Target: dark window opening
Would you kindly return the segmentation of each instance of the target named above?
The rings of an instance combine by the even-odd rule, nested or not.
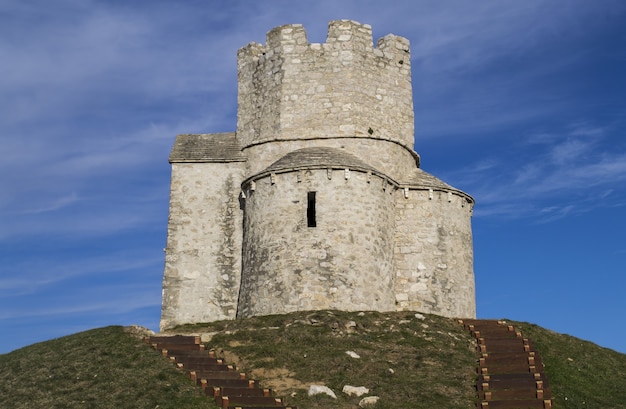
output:
[[[310,227],[316,227],[316,200],[315,198],[316,192],[308,192],[307,197],[307,226]]]

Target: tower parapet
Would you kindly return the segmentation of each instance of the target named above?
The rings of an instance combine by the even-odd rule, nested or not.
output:
[[[238,120],[236,133],[179,135],[171,155],[172,172],[161,325],[162,329],[181,324],[314,309],[368,310],[414,310],[454,317],[476,317],[471,222],[473,198],[418,168],[420,158],[413,149],[414,127],[409,46],[407,39],[390,34],[373,43],[371,26],[348,20],[331,21],[325,44],[310,43],[302,25],[284,25],[268,32],[265,45],[252,43],[238,51]]]
[[[239,104],[237,134],[244,148],[273,141],[349,138],[387,140],[400,145],[412,152],[414,133],[409,41],[403,37],[388,35],[382,38],[373,46],[371,26],[350,20],[330,21],[326,43],[309,43],[304,28],[298,24],[280,26],[268,32],[265,46],[253,42],[238,51],[239,86],[238,95]]]

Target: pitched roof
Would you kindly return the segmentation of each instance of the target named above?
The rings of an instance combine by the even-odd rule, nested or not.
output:
[[[446,183],[434,176],[426,172],[419,168],[415,168],[410,173],[403,175],[403,178],[398,182],[401,187],[405,187],[419,189],[429,189],[454,192],[466,196],[469,201],[473,203],[474,199],[469,195],[462,191]]]
[[[241,162],[246,161],[246,157],[241,153],[241,146],[234,132],[229,133],[201,134],[182,134],[177,136],[169,158],[169,163],[192,162]]]

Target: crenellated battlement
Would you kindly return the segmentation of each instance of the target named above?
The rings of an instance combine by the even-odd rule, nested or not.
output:
[[[309,44],[307,39],[307,35],[305,30],[301,24],[290,24],[274,28],[266,34],[266,43],[269,50],[282,51],[286,53],[299,53],[304,52]]]
[[[410,59],[404,58],[410,53],[409,40],[403,37],[389,34],[379,39],[374,49],[371,26],[367,24],[362,24],[352,20],[336,20],[329,23],[327,38],[325,43],[309,43],[306,31],[301,24],[290,24],[277,27],[269,31],[266,35],[266,46],[253,42],[242,48],[239,57],[247,57],[253,60],[261,54],[268,54],[268,57],[275,53],[296,54],[301,54],[311,50],[354,50],[362,52],[370,52],[380,57],[385,57],[392,60],[399,58],[403,63],[410,64]]]
[[[329,23],[326,43],[309,43],[305,29],[299,23],[274,28],[267,33],[265,46],[252,42],[238,51],[239,83],[239,105],[237,134],[244,148],[272,141],[355,137],[393,141],[412,151],[414,134],[409,40],[390,34],[378,40],[374,48],[371,26],[350,20],[337,20]]]
[[[326,43],[310,43],[302,24],[278,26],[267,33],[266,44],[250,43],[238,51],[238,117],[236,133],[179,135],[171,154],[172,174],[163,291],[162,330],[182,324],[317,309],[352,310],[415,310],[452,317],[476,317],[471,224],[473,198],[419,168],[419,156],[413,149],[414,130],[409,40],[389,33],[374,43],[371,26],[350,20],[330,21]]]

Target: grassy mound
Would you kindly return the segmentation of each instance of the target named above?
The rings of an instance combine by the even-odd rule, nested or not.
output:
[[[288,398],[289,404],[308,409],[325,408],[356,408],[361,398],[348,396],[341,392],[344,385],[364,386],[370,390],[369,394],[381,397],[377,408],[391,408],[474,408],[475,347],[469,335],[456,321],[435,316],[424,316],[414,313],[352,313],[333,311],[320,311],[251,318],[246,320],[243,326],[241,321],[224,321],[208,325],[185,326],[176,330],[191,333],[216,332],[208,345],[242,368],[248,369],[251,376],[276,389],[279,394]],[[306,396],[310,384],[321,384],[329,387],[337,394],[337,400],[326,395]],[[355,352],[360,358],[349,357],[347,351]]]
[[[553,400],[556,408],[576,409],[581,408],[626,408],[626,355],[571,336],[556,333],[532,324],[514,322],[515,326],[532,339],[535,346],[539,351],[545,366],[545,370],[553,390]]]
[[[348,396],[341,391],[344,385],[364,386],[381,399],[375,408],[474,408],[475,351],[473,339],[455,320],[406,312],[394,313],[319,311],[177,327],[177,332],[200,334],[210,337],[209,346],[268,387],[272,387],[292,405],[305,409],[327,408],[354,409],[361,398]],[[170,363],[149,347],[136,335],[120,327],[107,327],[37,344],[0,356],[0,408],[214,408],[213,401],[202,396],[199,390]],[[532,339],[541,352],[553,391],[555,408],[626,408],[626,356],[575,338],[554,333],[530,324],[513,323]],[[306,392],[310,384],[324,384],[336,392],[337,400],[322,394],[310,398]],[[351,357],[346,351],[355,352],[360,358]]]
[[[65,408],[151,408],[167,409],[192,408],[212,408],[216,407],[202,395],[195,385],[185,378],[168,362],[141,340],[121,327],[105,327],[37,344],[0,356],[0,408]]]

